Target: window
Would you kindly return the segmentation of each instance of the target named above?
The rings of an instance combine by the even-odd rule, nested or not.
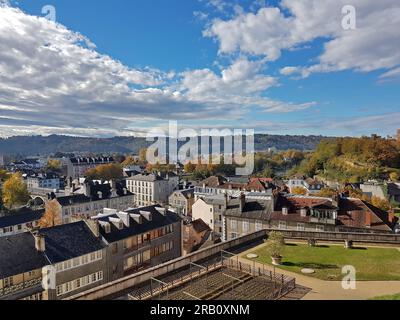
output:
[[[243,232],[247,233],[249,230],[249,222],[247,221],[243,221],[242,225],[243,231]]]
[[[284,221],[279,221],[279,229],[287,229],[287,223]]]
[[[22,230],[22,225],[18,225],[18,230]]]
[[[118,243],[113,243],[112,246],[112,254],[117,254],[118,252]]]
[[[263,226],[262,221],[256,221],[255,228],[256,231],[259,231],[263,229]]]
[[[297,230],[300,231],[304,231],[305,229],[305,224],[303,223],[297,223]]]
[[[235,220],[231,220],[231,228],[232,230],[236,230],[237,228],[237,221]]]
[[[4,287],[7,288],[13,286],[13,277],[7,277],[9,278],[5,278],[4,281]]]
[[[317,225],[316,227],[316,231],[325,231],[325,226],[323,225]]]
[[[94,273],[74,280],[63,284],[56,287],[56,292],[57,296],[60,296],[76,290],[83,287],[87,286],[99,281],[103,280],[103,271],[99,271],[99,272]]]

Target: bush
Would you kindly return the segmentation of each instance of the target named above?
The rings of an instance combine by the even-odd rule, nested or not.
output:
[[[266,242],[266,248],[271,257],[275,257],[277,258],[282,257],[283,252],[285,247],[285,242],[283,234],[278,232],[273,231],[269,234],[268,239]]]

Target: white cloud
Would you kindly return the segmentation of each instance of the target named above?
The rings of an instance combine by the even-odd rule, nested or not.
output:
[[[388,80],[388,79],[400,77],[400,67],[398,67],[393,69],[392,69],[381,75],[380,78],[382,80]]]
[[[232,54],[238,52],[245,54],[262,56],[269,61],[274,61],[281,57],[282,50],[291,50],[320,38],[325,42],[324,51],[317,59],[317,64],[295,70],[306,76],[314,72],[327,72],[351,69],[364,72],[376,70],[393,68],[400,65],[400,52],[399,48],[400,38],[400,4],[398,0],[353,0],[350,4],[356,8],[357,30],[344,30],[342,26],[342,7],[349,4],[347,0],[281,0],[281,6],[285,11],[277,7],[263,7],[256,13],[251,12],[240,14],[229,20],[216,19],[208,29],[204,32],[205,36],[216,38],[219,42],[219,50],[221,54]],[[293,73],[294,69],[283,69],[283,72]]]
[[[151,69],[137,69],[128,67],[108,56],[97,52],[94,45],[82,35],[45,19],[28,15],[17,9],[2,6],[0,10],[0,85],[0,135],[9,135],[11,125],[14,132],[48,133],[52,127],[53,133],[78,132],[93,132],[94,128],[100,133],[127,130],[143,119],[174,119],[178,120],[205,119],[233,119],[244,113],[249,106],[256,106],[264,109],[273,108],[286,103],[273,101],[262,96],[266,89],[276,84],[276,79],[262,74],[260,64],[246,59],[240,59],[224,70],[219,75],[210,70],[193,70],[180,74]],[[292,110],[296,110],[297,105],[289,104]]]

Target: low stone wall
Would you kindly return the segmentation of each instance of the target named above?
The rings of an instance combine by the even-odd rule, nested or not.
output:
[[[400,245],[400,234],[389,234],[381,233],[383,234],[373,233],[359,233],[337,232],[328,232],[306,231],[286,230],[268,229],[267,232],[275,231],[280,232],[284,234],[285,238],[292,239],[299,239],[306,240],[310,239],[342,242],[350,240],[354,242],[370,243],[377,244],[395,244]]]
[[[306,240],[313,239],[323,241],[345,242],[347,240],[358,242],[376,244],[391,244],[400,245],[400,235],[390,234],[355,233],[333,232],[321,232],[307,231],[285,230],[270,229],[260,231],[206,248],[193,253],[129,276],[117,280],[73,296],[67,300],[95,300],[108,297],[112,297],[121,292],[128,292],[131,288],[149,280],[175,271],[187,266],[192,262],[196,262],[214,256],[224,250],[230,251],[229,249],[265,238],[270,231],[277,231],[283,233],[285,238]]]
[[[262,239],[266,237],[266,231],[264,230],[251,234],[226,242],[221,243],[198,251],[189,255],[182,257],[143,271],[117,280],[70,297],[66,300],[97,300],[107,297],[111,297],[121,292],[127,292],[131,288],[149,280],[180,269],[187,266],[192,262],[203,260],[221,253],[221,251],[226,250]]]

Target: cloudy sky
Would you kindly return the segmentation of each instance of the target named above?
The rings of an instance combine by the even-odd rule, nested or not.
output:
[[[181,126],[195,128],[246,128],[274,134],[361,135],[375,133],[384,135],[393,134],[400,124],[400,2],[396,0],[296,0],[267,1],[257,0],[133,0],[96,1],[60,0],[11,1],[0,0],[0,136],[39,134],[61,134],[91,136],[137,135],[156,127],[165,127],[169,120],[177,120]],[[356,9],[356,29],[346,30],[343,26],[343,7],[349,3]],[[55,8],[55,22],[50,20],[45,5]]]

